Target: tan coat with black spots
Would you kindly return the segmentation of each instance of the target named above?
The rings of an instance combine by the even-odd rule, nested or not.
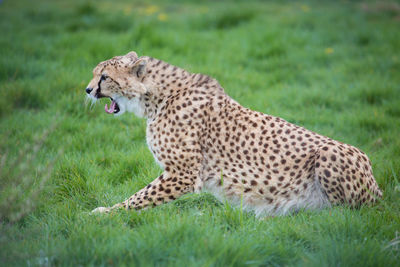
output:
[[[139,58],[134,51],[124,56],[115,57],[99,64],[93,71],[94,76],[86,90],[88,96],[94,100],[103,97],[111,98],[111,105],[105,107],[106,112],[118,115],[128,111],[147,119],[147,143],[155,159],[165,171],[147,186],[124,201],[109,208],[99,207],[94,212],[108,212],[113,209],[123,207],[127,209],[142,209],[171,201],[186,193],[208,191],[219,199],[228,201],[233,204],[242,202],[245,209],[252,210],[258,215],[279,215],[302,209],[317,209],[343,203],[356,207],[364,203],[374,203],[382,194],[373,176],[370,161],[363,152],[352,146],[331,139],[290,123],[280,118],[247,109],[243,107],[227,95],[217,81],[205,75],[191,73],[156,59],[144,56]]]

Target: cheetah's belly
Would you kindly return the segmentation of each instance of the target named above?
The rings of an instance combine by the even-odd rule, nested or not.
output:
[[[221,178],[221,173],[214,172],[216,173],[208,173],[207,177],[203,183],[203,191],[210,193],[216,197],[220,202],[227,202],[233,206],[240,207],[247,211],[253,211],[257,216],[274,215],[282,215],[293,211],[297,211],[301,209],[317,209],[330,206],[330,202],[323,192],[317,179],[314,179],[309,182],[309,186],[298,194],[293,194],[289,190],[289,194],[281,195],[285,190],[279,188],[273,193],[270,192],[271,187],[265,186],[260,186],[255,189],[250,191],[246,191],[246,187],[241,184],[235,184],[231,181],[236,178],[229,177],[229,173]]]

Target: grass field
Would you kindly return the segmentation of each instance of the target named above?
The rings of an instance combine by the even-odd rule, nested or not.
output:
[[[400,6],[399,2],[319,1],[232,1],[98,1],[4,0],[0,4],[0,266],[87,266],[248,266],[400,266]],[[373,164],[374,174],[384,194],[384,199],[375,206],[353,210],[346,207],[337,207],[316,212],[302,212],[289,216],[258,219],[251,213],[244,213],[218,201],[208,194],[191,194],[169,204],[138,213],[122,211],[108,215],[90,215],[89,211],[99,206],[109,206],[125,199],[154,179],[161,173],[145,143],[145,121],[126,114],[116,118],[105,113],[103,101],[92,109],[84,104],[86,86],[92,76],[92,68],[100,61],[132,51],[164,60],[193,72],[201,72],[216,78],[230,95],[246,107],[277,116],[343,142],[357,146],[368,154]]]

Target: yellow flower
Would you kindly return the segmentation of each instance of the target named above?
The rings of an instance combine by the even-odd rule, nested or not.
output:
[[[166,21],[168,18],[167,14],[163,13],[160,13],[158,16],[158,20],[162,21]]]
[[[125,15],[129,15],[132,11],[132,7],[128,6],[124,8],[123,11]]]
[[[325,53],[327,54],[331,54],[334,53],[334,49],[330,47],[329,47],[325,49]]]
[[[203,6],[199,8],[200,13],[205,14],[203,13],[208,13],[209,12],[209,8],[207,6]]]
[[[310,10],[310,7],[306,5],[301,5],[301,7],[302,11],[307,12],[311,11]]]
[[[145,11],[145,14],[150,15],[154,14],[155,13],[159,10],[159,7],[154,5],[152,5],[148,6],[144,11]]]

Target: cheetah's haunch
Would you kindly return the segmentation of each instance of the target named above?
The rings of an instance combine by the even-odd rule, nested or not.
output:
[[[99,64],[93,71],[94,77],[86,89],[88,96],[94,100],[104,97],[111,98],[111,105],[104,108],[107,113],[118,115],[128,111],[147,119],[146,141],[155,159],[165,171],[147,186],[125,201],[110,208],[101,207],[94,211],[105,212],[121,207],[139,209],[162,204],[175,199],[188,192],[209,191],[220,199],[225,199],[234,204],[243,200],[244,208],[255,211],[257,215],[278,215],[301,209],[316,209],[343,203],[353,206],[375,202],[382,194],[373,176],[370,161],[362,151],[350,145],[344,144],[290,123],[280,118],[247,109],[243,107],[227,95],[217,81],[205,75],[193,74],[159,60],[145,56],[139,58],[134,51],[124,56],[115,57]]]

